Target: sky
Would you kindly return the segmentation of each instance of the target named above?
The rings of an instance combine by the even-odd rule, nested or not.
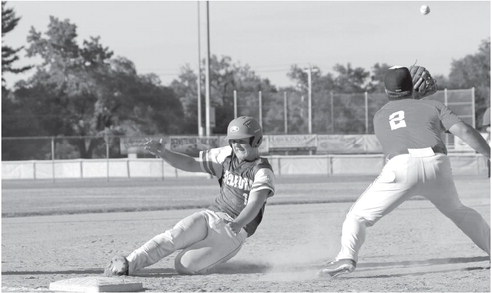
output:
[[[408,66],[415,63],[427,67],[432,74],[449,75],[452,61],[477,53],[482,41],[490,38],[491,14],[490,1],[209,1],[210,54],[231,57],[233,62],[242,65],[249,65],[260,77],[269,79],[273,85],[280,87],[295,85],[287,76],[290,66],[296,64],[302,67],[317,66],[322,74],[333,73],[333,67],[337,64],[361,67],[368,71],[377,63]],[[163,84],[168,85],[177,78],[183,66],[188,65],[196,70],[198,66],[199,53],[203,59],[206,55],[206,2],[184,1],[7,1],[7,7],[13,8],[20,21],[17,27],[2,39],[3,44],[13,47],[27,46],[27,35],[32,26],[38,32],[46,32],[50,15],[62,20],[67,19],[77,26],[78,44],[92,37],[100,36],[100,42],[114,52],[114,56],[121,56],[133,61],[139,74],[155,73],[160,77]],[[19,79],[28,77],[33,72],[22,75],[4,74],[8,87]],[[21,60],[17,65],[34,64],[39,60],[26,58],[21,52]],[[432,11],[427,15],[421,15],[420,8],[425,3]]]

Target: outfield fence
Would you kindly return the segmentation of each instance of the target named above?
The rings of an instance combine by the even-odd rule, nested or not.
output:
[[[338,93],[324,89],[320,89],[310,97],[299,92],[280,92],[276,93],[256,92],[234,92],[234,110],[235,116],[247,115],[257,118],[267,134],[297,134],[301,133],[334,134],[370,134],[375,132],[372,119],[374,115],[388,100],[385,93],[371,93],[367,92],[355,93]],[[423,99],[436,100],[442,102],[466,122],[476,128],[475,105],[475,88],[468,89],[443,89]],[[279,111],[278,105],[283,105],[283,111]],[[215,125],[215,121],[210,122]]]
[[[204,173],[192,173],[179,170],[171,166],[161,159],[156,158],[136,159],[124,158],[126,159],[96,159],[58,160],[48,161],[44,160],[26,161],[2,161],[2,180],[50,180],[54,181],[62,179],[124,179],[151,178],[162,180],[169,178],[200,177],[211,177]],[[277,177],[295,175],[318,176],[356,175],[378,175],[385,162],[384,155],[318,155],[316,156],[267,156]],[[480,175],[487,176],[487,161],[483,156],[476,154],[449,154],[454,175]]]
[[[382,151],[375,137],[372,118],[378,109],[387,102],[387,97],[381,93],[364,93],[342,94],[330,92],[318,92],[312,96],[312,104],[297,93],[279,93],[239,92],[234,104],[234,115],[248,115],[259,118],[264,130],[265,138],[262,147],[262,155],[301,155],[376,154]],[[122,158],[126,156],[146,157],[141,147],[144,137],[113,135],[108,129],[95,136],[45,136],[23,137],[2,137],[2,160],[41,160]],[[473,89],[442,90],[427,98],[441,101],[471,126],[475,126],[475,94]],[[224,145],[223,134],[216,134],[208,137],[193,135],[186,136],[166,135],[171,141],[169,145],[179,150],[195,156],[198,150]],[[444,138],[448,149],[454,150],[456,143],[452,135],[446,134]],[[283,111],[279,111],[278,105],[284,103]]]

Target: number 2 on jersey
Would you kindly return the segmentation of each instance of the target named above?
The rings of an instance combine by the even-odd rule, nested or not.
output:
[[[391,130],[394,130],[400,128],[406,127],[405,116],[404,111],[399,111],[392,113],[389,117],[389,122]]]

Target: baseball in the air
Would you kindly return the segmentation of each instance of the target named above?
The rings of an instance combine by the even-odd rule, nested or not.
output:
[[[420,11],[422,15],[428,15],[426,14],[430,13],[430,7],[427,5],[423,5],[420,7]]]

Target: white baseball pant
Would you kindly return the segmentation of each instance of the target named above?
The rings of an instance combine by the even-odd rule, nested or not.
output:
[[[449,218],[480,248],[490,255],[490,226],[478,212],[463,205],[459,199],[452,175],[449,158],[443,154],[436,154],[429,148],[423,149],[409,149],[409,154],[398,155],[388,161],[380,174],[375,180],[364,192],[353,205],[347,214],[342,227],[341,250],[335,259],[349,259],[358,260],[358,254],[366,235],[366,227],[374,225],[377,221],[414,195],[420,195],[425,197],[433,203],[439,211]]]
[[[228,260],[237,254],[247,237],[247,233],[243,228],[236,236],[230,228],[225,220],[232,221],[231,217],[224,213],[216,212],[209,210],[205,210],[195,213],[178,222],[174,227],[156,236],[126,257],[129,262],[129,274],[131,275],[143,268],[154,264],[163,258],[178,250],[183,250],[175,257],[175,268],[179,274],[202,274],[219,264]]]

